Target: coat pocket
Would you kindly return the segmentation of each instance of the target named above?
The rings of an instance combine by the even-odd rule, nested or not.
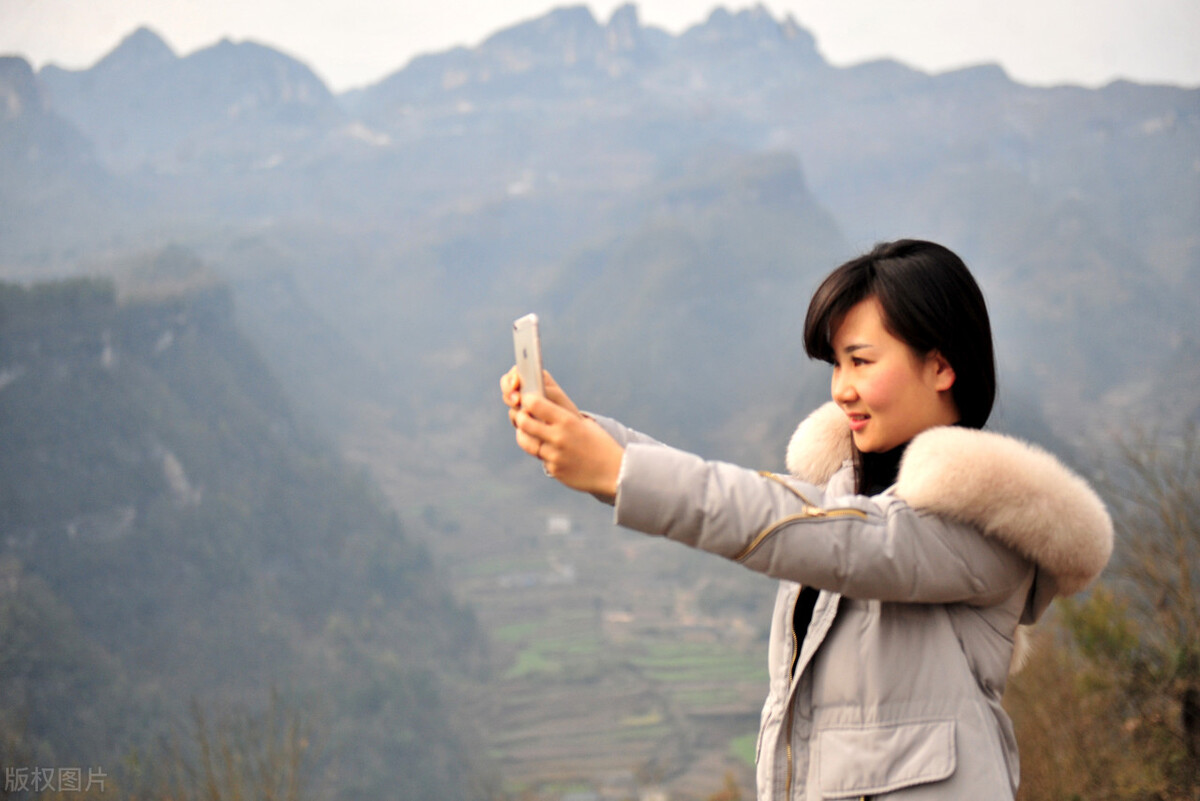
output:
[[[956,767],[955,720],[944,720],[899,722],[892,724],[846,728],[832,728],[821,730],[817,739],[819,784],[824,799],[854,798],[890,792],[907,787],[944,780],[954,773]]]

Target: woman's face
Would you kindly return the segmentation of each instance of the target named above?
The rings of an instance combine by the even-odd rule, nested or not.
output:
[[[832,339],[835,359],[831,387],[833,399],[848,417],[855,444],[861,452],[885,452],[905,443],[927,428],[955,423],[959,416],[950,392],[955,376],[953,369],[936,350],[922,357],[884,327],[882,307],[873,295],[853,306],[839,323]]]

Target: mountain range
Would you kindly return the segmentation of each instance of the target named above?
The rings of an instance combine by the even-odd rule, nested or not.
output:
[[[580,332],[565,347],[608,338],[610,352],[627,352],[649,336],[676,354],[685,339],[705,348],[724,335],[697,317],[668,324],[682,288],[656,263],[620,280],[594,262],[625,251],[625,264],[657,259],[662,237],[684,237],[693,252],[722,253],[705,265],[677,253],[698,291],[719,271],[749,271],[795,315],[818,275],[874,240],[912,235],[944,241],[966,257],[992,299],[1003,369],[1014,398],[1070,439],[1153,406],[1158,381],[1180,392],[1195,384],[1197,369],[1181,348],[1196,340],[1194,307],[1200,251],[1200,90],[1117,82],[1100,89],[1023,87],[990,64],[933,76],[888,60],[837,69],[824,61],[812,36],[791,19],[776,20],[766,9],[715,10],[706,21],[676,36],[640,23],[635,6],[624,6],[602,23],[585,7],[563,8],[496,33],[477,46],[421,56],[372,86],[335,97],[302,62],[258,44],[223,41],[181,58],[150,30],[139,29],[88,70],[31,69],[18,57],[0,63],[6,112],[0,134],[7,230],[0,245],[7,273],[21,278],[79,269],[88,258],[178,242],[221,268],[230,248],[245,248],[247,239],[276,254],[313,311],[385,370],[418,369],[432,355],[456,375],[456,351],[478,370],[512,312],[538,307],[552,327]],[[725,308],[729,335],[757,353],[792,326],[749,302]],[[639,299],[644,315],[626,309],[619,332],[608,333],[615,291]],[[788,391],[773,367],[736,381],[765,381],[766,395]],[[1190,401],[1159,411],[1172,420],[1194,417],[1197,403]],[[746,239],[742,224],[769,228],[774,234]],[[646,365],[646,376],[669,374],[664,361]],[[254,269],[240,266],[228,276],[236,284]]]

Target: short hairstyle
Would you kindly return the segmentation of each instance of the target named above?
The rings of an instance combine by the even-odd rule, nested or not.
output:
[[[921,356],[937,349],[956,372],[951,392],[960,417],[959,425],[981,429],[990,415],[995,400],[996,382],[993,342],[989,318],[982,292],[964,262],[948,248],[932,242],[906,239],[879,244],[867,254],[851,260],[834,270],[817,289],[809,305],[804,330],[805,350],[811,358],[835,363],[832,337],[848,310],[861,301],[874,296],[881,304],[885,328]]]

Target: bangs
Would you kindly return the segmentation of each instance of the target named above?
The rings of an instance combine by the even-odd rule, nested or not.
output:
[[[874,260],[867,257],[860,257],[844,264],[828,276],[816,290],[809,305],[804,326],[804,342],[806,354],[811,358],[832,364],[836,361],[832,341],[833,335],[841,321],[851,308],[874,293],[875,276]]]

